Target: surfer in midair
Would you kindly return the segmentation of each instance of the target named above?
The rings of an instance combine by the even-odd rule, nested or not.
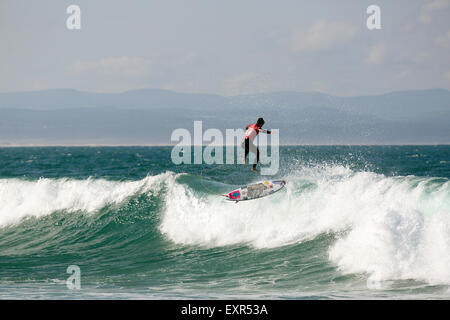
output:
[[[252,170],[256,172],[256,168],[258,161],[259,163],[259,149],[253,143],[254,140],[259,133],[260,131],[271,135],[271,131],[262,129],[262,125],[263,126],[265,122],[263,118],[258,118],[257,123],[253,124],[247,126],[244,138],[244,146],[245,150],[244,163],[245,164],[249,151],[253,152],[256,156],[256,161],[253,165]]]

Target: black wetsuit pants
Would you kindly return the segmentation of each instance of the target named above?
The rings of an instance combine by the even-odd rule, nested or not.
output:
[[[249,139],[245,139],[245,160],[246,160],[249,153],[249,151],[251,151],[256,154],[257,160],[255,161],[257,162],[253,164],[253,168],[256,168],[257,164],[259,161],[259,150]]]

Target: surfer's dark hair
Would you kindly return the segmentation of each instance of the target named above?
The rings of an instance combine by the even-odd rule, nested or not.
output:
[[[257,124],[263,125],[265,122],[263,118],[259,118],[258,117]]]

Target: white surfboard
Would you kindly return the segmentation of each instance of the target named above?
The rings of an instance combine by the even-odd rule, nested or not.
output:
[[[286,182],[285,180],[268,180],[256,183],[244,186],[235,190],[223,195],[226,197],[226,200],[233,201],[240,201],[251,200],[261,198],[272,194],[280,190],[285,186]]]

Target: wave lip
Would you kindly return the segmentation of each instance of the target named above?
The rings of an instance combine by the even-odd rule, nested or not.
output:
[[[147,192],[153,189],[159,188],[160,183],[171,173],[166,173],[154,176],[149,176],[141,180],[135,181],[112,181],[104,179],[96,179],[90,178],[83,180],[70,179],[66,178],[54,179],[42,178],[36,181],[31,181],[16,179],[0,179],[0,226],[8,225],[20,222],[24,217],[41,217],[59,211],[93,213],[110,204],[118,204],[134,194]]]
[[[169,184],[166,196],[166,203],[159,230],[175,243],[210,247],[242,244],[251,246],[257,249],[278,247],[303,242],[325,233],[333,233],[336,238],[328,253],[330,261],[343,273],[367,273],[371,282],[395,279],[414,279],[436,284],[450,284],[450,196],[450,182],[446,179],[409,176],[389,177],[371,172],[356,172],[340,166],[324,168],[309,168],[285,178],[288,182],[285,191],[259,200],[236,204],[223,201],[218,196],[208,195],[200,198],[195,190],[186,185],[178,184],[175,179]]]
[[[347,235],[339,239],[329,251],[330,259],[345,273],[365,273],[369,274],[368,282],[376,286],[382,281],[399,279],[403,280],[414,279],[433,284],[450,284],[450,217],[450,182],[436,182],[434,178],[403,177],[405,178],[385,178],[378,181],[384,186],[365,190],[372,196],[367,198],[365,210],[360,212],[361,218],[353,221],[351,228]]]

